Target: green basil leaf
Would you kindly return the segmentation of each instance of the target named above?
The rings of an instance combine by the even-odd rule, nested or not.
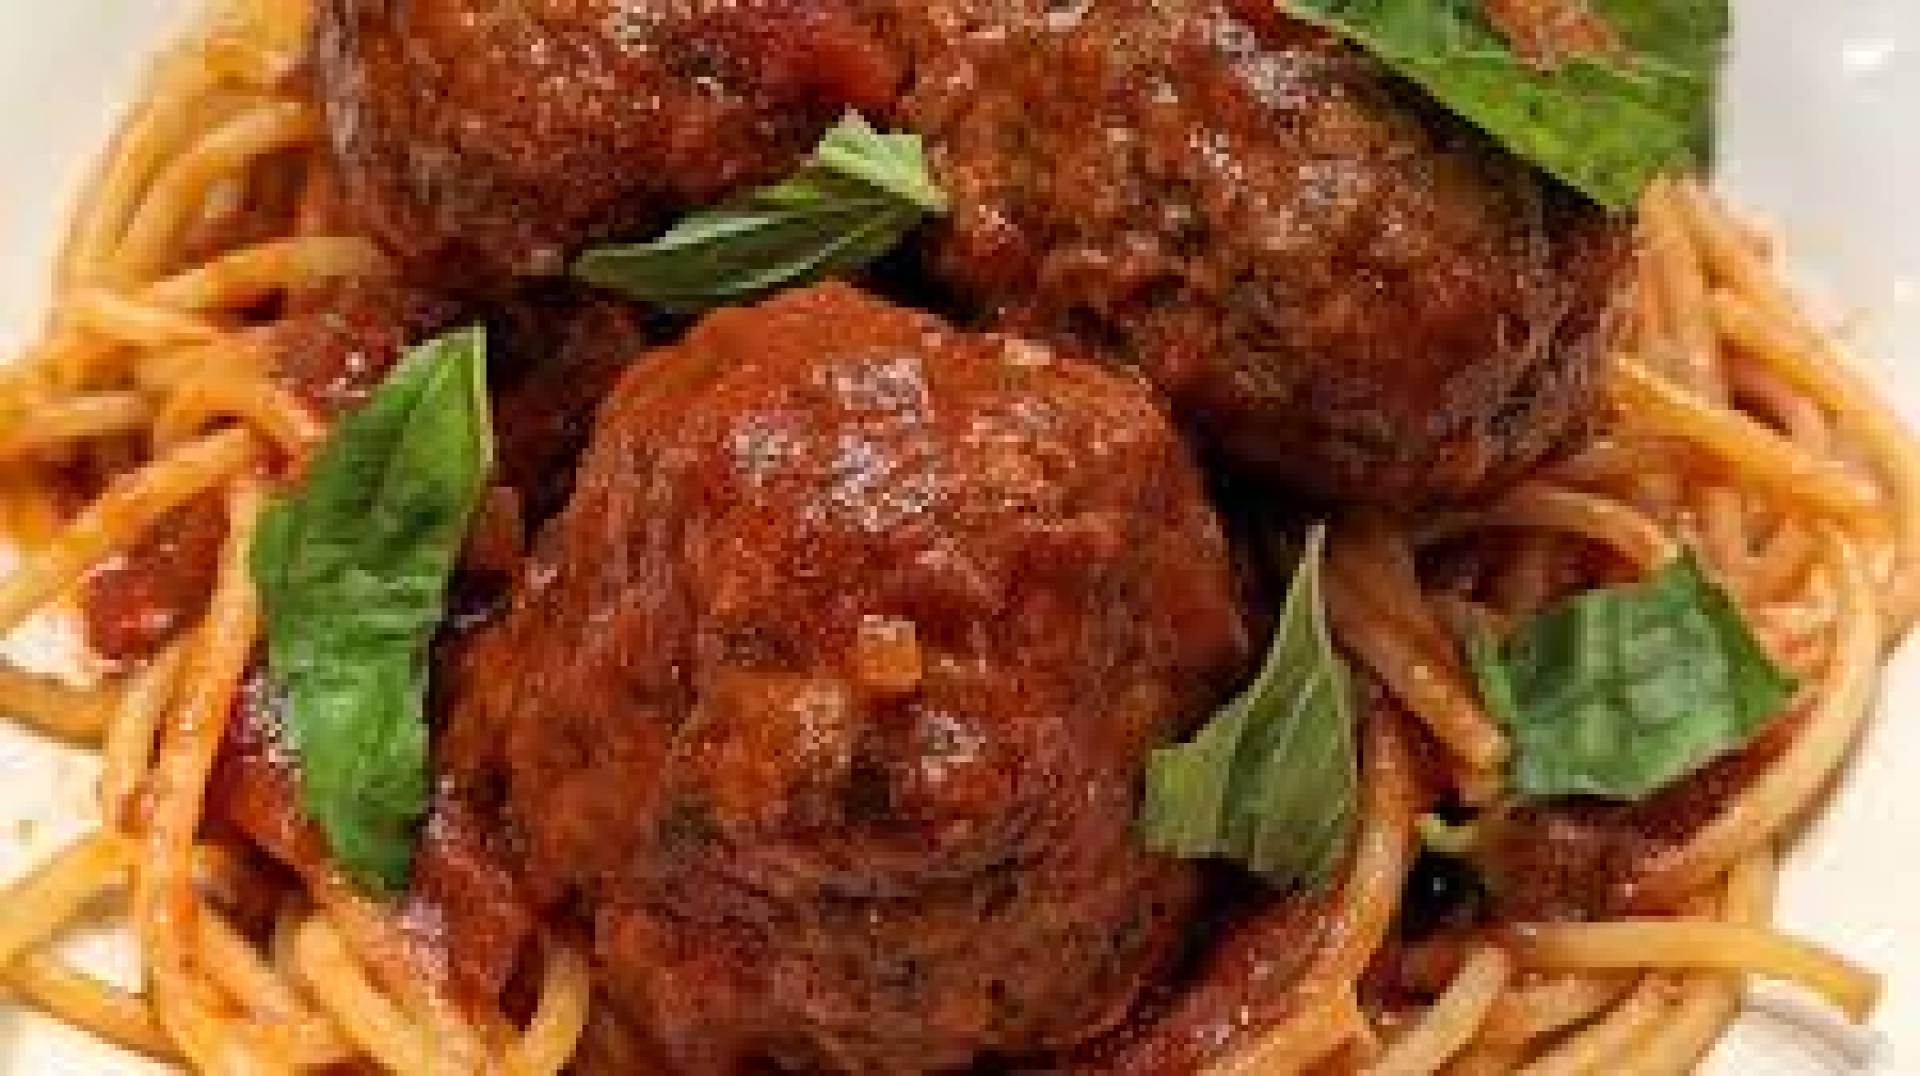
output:
[[[298,758],[303,807],[328,838],[333,855],[350,876],[391,889],[405,884],[429,790],[425,704],[428,645],[442,618],[448,581],[492,465],[493,442],[486,387],[485,336],[476,328],[447,335],[410,352],[362,410],[344,419],[298,488],[264,512],[252,551],[251,568],[265,615],[268,676],[283,709],[283,727]]]
[[[1349,39],[1519,155],[1609,208],[1630,209],[1653,177],[1704,162],[1710,155],[1713,110],[1722,55],[1730,23],[1727,0],[1589,0],[1595,12],[1613,28],[1623,46],[1617,53],[1573,56],[1548,69],[1522,59],[1486,17],[1479,0],[1291,0],[1289,10]]]
[[[1348,670],[1333,646],[1326,619],[1322,587],[1323,528],[1314,529],[1294,577],[1268,653],[1256,680],[1185,744],[1156,750],[1149,763],[1142,817],[1145,840],[1155,850],[1185,858],[1231,859],[1279,886],[1323,887],[1330,881],[1346,853],[1358,813],[1358,785],[1353,702]]]
[[[815,152],[814,162],[828,172],[861,181],[929,214],[943,214],[949,207],[945,196],[935,185],[926,164],[921,136],[906,133],[880,134],[858,113],[852,113],[824,135]]]
[[[1642,799],[1692,774],[1716,758],[1742,747],[1785,706],[1797,689],[1793,677],[1773,663],[1755,639],[1731,598],[1710,580],[1697,558],[1688,552],[1642,583],[1581,594],[1531,619],[1500,644],[1482,632],[1469,639],[1469,656],[1486,705],[1511,731],[1514,748],[1510,785],[1520,794],[1537,797],[1578,794],[1629,800]]]
[[[899,243],[926,215],[944,213],[947,203],[927,170],[920,138],[909,134],[880,134],[857,114],[850,114],[824,136],[809,162],[793,177],[719,207],[691,214],[658,239],[640,244],[602,247],[587,252],[575,264],[573,274],[591,284],[679,312],[694,312],[751,299],[777,289],[849,273],[863,267]]]

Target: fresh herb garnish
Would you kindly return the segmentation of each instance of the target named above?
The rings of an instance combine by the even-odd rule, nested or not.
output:
[[[417,825],[424,814],[429,790],[425,701],[428,645],[442,617],[448,581],[492,464],[493,444],[486,388],[484,333],[475,329],[450,334],[411,351],[363,409],[343,421],[298,488],[264,513],[252,553],[252,571],[264,607],[269,677],[284,706],[284,727],[298,758],[303,807],[326,835],[335,858],[353,878],[391,889],[406,884]]]
[[[1616,33],[1620,48],[1558,58],[1553,65],[1534,64],[1520,55],[1487,17],[1479,0],[1292,0],[1287,10],[1345,36],[1516,153],[1599,202],[1615,209],[1630,208],[1654,176],[1700,163],[1710,157],[1712,112],[1729,17],[1727,0],[1588,0],[1594,13]]]
[[[1636,801],[1659,791],[1745,743],[1784,707],[1795,691],[1795,681],[1766,655],[1729,596],[1709,579],[1696,557],[1689,552],[1642,583],[1581,594],[1527,621],[1501,644],[1481,632],[1469,639],[1469,656],[1485,702],[1512,733],[1514,748],[1511,784],[1516,793],[1535,797],[1580,794]]]
[[[928,215],[944,214],[948,204],[927,170],[919,135],[880,133],[854,112],[825,134],[809,161],[789,180],[748,194],[728,204],[686,217],[661,238],[641,244],[596,248],[580,258],[572,271],[585,282],[675,311],[694,312],[747,300],[780,288],[802,284],[859,269],[892,248]]]
[[[1189,743],[1155,751],[1149,764],[1142,818],[1146,841],[1155,850],[1186,858],[1213,857],[1232,859],[1279,886],[1325,886],[1345,855],[1357,813],[1358,784],[1353,705],[1348,671],[1333,646],[1326,619],[1322,588],[1323,527],[1311,533],[1287,597],[1264,665],[1253,685],[1219,712]]]

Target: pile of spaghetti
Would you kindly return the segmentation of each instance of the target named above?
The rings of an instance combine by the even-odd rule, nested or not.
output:
[[[1873,707],[1883,657],[1907,634],[1920,600],[1920,457],[1906,430],[1778,281],[1768,240],[1691,181],[1656,183],[1641,207],[1644,249],[1630,334],[1608,373],[1606,427],[1587,449],[1534,475],[1483,510],[1395,526],[1361,518],[1336,531],[1330,603],[1339,639],[1444,748],[1454,793],[1499,814],[1508,744],[1503,728],[1484,711],[1456,640],[1461,622],[1511,622],[1586,584],[1584,552],[1601,549],[1647,573],[1692,547],[1728,586],[1769,652],[1795,672],[1803,686],[1790,711],[1712,794],[1710,814],[1652,838],[1632,866],[1630,903],[1687,913],[1585,922],[1518,923],[1447,961],[1456,969],[1424,1011],[1346,1015],[1355,1035],[1400,1017],[1409,1021],[1377,1072],[1688,1073],[1738,1013],[1744,974],[1794,980],[1861,1020],[1879,997],[1877,977],[1769,928],[1779,853],[1842,768]],[[1419,811],[1377,750],[1371,764],[1368,833],[1339,898],[1353,928],[1323,965],[1332,976],[1356,977],[1393,916]],[[1446,548],[1490,544],[1500,552],[1464,576],[1424,579],[1418,566],[1447,559]],[[1341,1019],[1350,995],[1338,989],[1325,1018]],[[1636,824],[1662,830],[1657,814]]]
[[[1778,853],[1842,764],[1872,704],[1878,666],[1920,606],[1920,457],[1885,407],[1776,279],[1768,242],[1691,181],[1658,183],[1643,205],[1644,252],[1633,330],[1608,375],[1608,405],[1598,437],[1481,509],[1401,521],[1361,514],[1335,521],[1328,563],[1329,603],[1338,639],[1400,705],[1374,708],[1364,732],[1365,819],[1291,1018],[1222,1072],[1286,1072],[1340,1057],[1386,1072],[1686,1072],[1735,1015],[1745,974],[1797,980],[1857,1017],[1875,1001],[1875,978],[1767,927]],[[165,514],[205,497],[224,499],[227,528],[215,589],[203,619],[159,657],[81,688],[0,666],[0,709],[52,735],[100,748],[100,829],[0,895],[0,981],[32,1005],[145,1054],[219,1072],[283,1071],[367,1060],[399,1072],[559,1072],[585,1026],[589,990],[584,960],[556,945],[525,1026],[448,1001],[435,967],[386,908],[338,877],[283,903],[264,938],[240,929],[221,900],[239,866],[201,826],[211,769],[261,629],[246,562],[255,519],[272,485],[297,474],[327,433],[323,422],[271,379],[258,337],[262,299],[385,271],[377,248],[360,237],[314,234],[296,213],[267,241],[220,242],[265,164],[297,158],[319,135],[315,109],[289,81],[307,30],[300,0],[233,2],[162,65],[83,203],[60,261],[48,335],[0,379],[0,506],[22,563],[0,582],[0,630],[70,601],[91,570],[130,548]],[[1449,797],[1497,813],[1508,746],[1505,730],[1484,711],[1455,641],[1461,621],[1510,622],[1581,586],[1595,548],[1647,571],[1692,546],[1736,596],[1764,644],[1802,683],[1783,742],[1686,835],[1651,854],[1635,882],[1652,904],[1686,914],[1504,925],[1438,955],[1431,1005],[1386,1004],[1363,984],[1389,942],[1431,791],[1415,780],[1414,721],[1440,746]],[[50,948],[85,911],[123,892],[144,960],[145,990],[129,994],[65,964]],[[71,506],[75,471],[105,475],[91,500]]]
[[[308,235],[291,219],[278,239],[209,251],[267,161],[301,152],[318,134],[316,111],[286,85],[307,32],[305,2],[225,4],[202,33],[163,62],[84,200],[59,263],[50,332],[42,345],[6,371],[0,390],[0,467],[6,468],[7,515],[24,563],[0,583],[0,625],[12,628],[43,607],[67,600],[89,570],[130,547],[163,515],[202,497],[224,499],[227,529],[215,587],[203,620],[151,663],[83,691],[7,670],[0,672],[0,708],[55,735],[101,747],[101,829],[0,895],[0,961],[8,986],[35,1005],[137,1051],[218,1072],[289,1071],[371,1058],[393,1071],[554,1073],[568,1061],[585,1020],[588,990],[583,960],[557,950],[532,1019],[523,1029],[452,1004],[392,915],[341,877],[315,887],[301,906],[286,908],[265,946],[244,936],[212,896],[231,889],[232,856],[200,841],[205,790],[238,687],[259,638],[259,612],[247,561],[254,525],[273,475],[297,474],[327,430],[298,400],[269,380],[261,351],[240,326],[261,298],[384,271],[378,251],[361,238]],[[43,948],[106,891],[126,890],[145,966],[145,995],[134,997],[66,967]],[[64,519],[62,465],[104,449],[128,455],[95,499]]]

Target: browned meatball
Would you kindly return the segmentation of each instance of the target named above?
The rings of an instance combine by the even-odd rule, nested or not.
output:
[[[751,1063],[879,1073],[951,1068],[985,1055],[1075,1045],[1111,1026],[1166,955],[1192,898],[1191,866],[1147,854],[1133,829],[1145,756],[1213,706],[1245,656],[1223,538],[1185,448],[1142,385],[1014,338],[967,334],[835,284],[710,317],[681,344],[636,366],[604,409],[572,502],[547,532],[506,616],[467,651],[441,759],[456,788],[496,812],[525,848],[520,868],[538,904],[590,931],[604,1011],[622,1026],[596,1048],[652,1070],[726,1072]]]
[[[1624,225],[1546,180],[1423,102],[1371,60],[1316,30],[1276,14],[1268,0],[1105,0],[1053,6],[991,34],[965,35],[919,65],[906,122],[925,133],[956,212],[933,250],[934,271],[1008,328],[1076,340],[1143,370],[1230,459],[1323,495],[1389,501],[1465,495],[1538,459],[1579,420],[1607,345],[1627,250]]]
[[[1432,107],[1369,58],[1255,0],[492,0],[325,0],[315,63],[350,201],[369,228],[437,284],[553,270],[585,241],[652,229],[675,213],[784,173],[844,107],[925,133],[956,213],[933,241],[933,273],[986,318],[1021,333],[1066,340],[1142,370],[1229,459],[1326,496],[1392,501],[1468,495],[1533,463],[1578,424],[1610,335],[1627,253],[1626,228]]]
[[[844,109],[884,109],[898,89],[901,65],[846,0],[320,0],[313,66],[350,208],[358,223],[435,281],[490,282],[509,275],[552,273],[583,242],[652,226],[677,212],[785,172]]]

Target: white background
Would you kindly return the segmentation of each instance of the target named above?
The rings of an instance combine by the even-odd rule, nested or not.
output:
[[[1722,186],[1779,224],[1804,279],[1824,295],[1866,364],[1912,416],[1920,417],[1920,86],[1920,0],[1736,0],[1736,44],[1723,137]],[[1920,644],[1897,659],[1889,675],[1887,703],[1846,784],[1793,855],[1781,915],[1790,926],[1884,970],[1890,987],[1870,1037],[1839,1036],[1821,1011],[1769,989],[1716,1058],[1711,1071],[1756,1076],[1859,1071],[1862,1046],[1873,1045],[1880,1073],[1920,1074],[1920,724],[1908,713],[1920,705]],[[136,87],[145,59],[189,11],[191,0],[0,0],[0,356],[12,355],[37,327],[48,257],[73,192]],[[93,798],[87,760],[8,731],[0,733],[0,876],[16,872],[80,831]],[[56,1075],[137,1071],[118,1056],[32,1016],[0,1014],[0,1072]],[[82,940],[90,956],[126,968],[110,937]]]

